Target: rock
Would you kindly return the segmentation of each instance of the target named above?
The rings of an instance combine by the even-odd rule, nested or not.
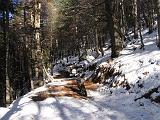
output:
[[[53,78],[66,78],[70,77],[70,72],[63,70],[59,71],[53,73]]]
[[[159,103],[160,103],[160,96],[158,96],[154,99],[153,100],[154,102]]]
[[[143,84],[138,84],[138,86],[139,88],[143,88]]]
[[[156,63],[156,65],[159,65],[160,67],[160,61],[159,59]]]
[[[139,60],[140,64],[141,63],[145,62],[143,60]]]
[[[157,61],[155,59],[151,58],[149,61],[149,63],[153,64]]]

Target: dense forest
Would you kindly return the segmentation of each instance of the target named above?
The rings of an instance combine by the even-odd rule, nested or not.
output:
[[[97,57],[100,56],[104,56],[104,48],[111,49],[111,54],[110,58],[115,58],[119,56],[121,51],[125,48],[127,43],[134,39],[140,38],[141,48],[139,49],[145,50],[142,32],[144,29],[148,29],[148,34],[151,34],[154,30],[159,29],[156,37],[157,41],[157,47],[160,47],[160,0],[0,0],[0,106],[5,106],[17,98],[27,93],[38,86],[42,86],[44,84],[45,70],[51,69],[58,61],[69,60],[71,56],[78,57],[79,61],[84,60],[87,54],[94,51]],[[154,27],[156,23],[158,27]]]

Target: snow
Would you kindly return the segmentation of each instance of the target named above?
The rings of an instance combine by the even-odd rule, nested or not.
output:
[[[87,55],[86,58],[89,62],[91,62],[96,59],[92,56],[91,55]]]
[[[55,72],[65,70],[65,66],[61,63],[62,64],[56,64],[53,68],[53,72]]]
[[[117,69],[120,69],[125,75],[126,78],[129,83],[135,84],[138,80],[145,81],[145,88],[149,89],[151,85],[153,88],[153,86],[160,85],[160,75],[159,77],[160,66],[158,65],[159,63],[160,53],[159,48],[156,47],[156,39],[152,36],[156,36],[156,35],[155,31],[154,33],[149,36],[149,35],[144,36],[145,51],[141,50],[138,47],[137,50],[135,52],[131,51],[127,51],[127,49],[131,47],[131,45],[126,46],[128,47],[122,52],[122,56],[115,60],[115,63],[117,63]],[[127,52],[128,55],[126,55],[126,50]],[[122,66],[119,68],[118,67],[118,66]]]
[[[0,107],[0,118],[6,114],[9,110],[8,108],[4,108]]]
[[[48,98],[42,101],[35,102],[29,97],[37,95],[36,93],[44,91],[47,89],[45,85],[21,97],[16,100],[7,108],[0,108],[0,116],[1,120],[160,120],[160,104],[153,102],[149,99],[142,98],[135,101],[133,100],[143,95],[147,91],[152,88],[156,87],[160,85],[160,50],[156,46],[156,32],[154,32],[150,35],[146,34],[146,29],[143,34],[144,34],[143,39],[144,37],[145,50],[140,49],[140,42],[133,43],[132,45],[132,41],[128,44],[126,48],[121,52],[121,56],[116,59],[112,63],[118,71],[122,71],[123,74],[125,74],[125,78],[130,85],[132,85],[130,90],[128,91],[121,87],[110,88],[105,85],[101,87],[96,91],[88,91],[88,95],[92,97],[91,99],[77,99],[69,97],[60,97]],[[105,51],[105,57],[99,57],[91,62],[99,62],[99,64],[104,66],[107,65],[106,60],[110,55],[110,51]],[[160,93],[152,93],[152,99],[160,95]],[[120,80],[125,79],[122,77],[117,77],[116,80]],[[63,68],[63,66],[56,66],[55,69]],[[48,85],[56,85],[60,84],[55,82]],[[89,76],[91,72],[87,71]],[[134,47],[137,50],[133,50]]]

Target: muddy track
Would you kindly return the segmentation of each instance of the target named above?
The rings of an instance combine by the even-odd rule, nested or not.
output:
[[[91,98],[87,96],[87,90],[95,90],[99,87],[98,85],[93,83],[89,81],[80,82],[83,81],[77,78],[63,78],[59,79],[55,79],[51,82],[44,86],[48,87],[46,91],[36,93],[36,96],[32,96],[31,99],[34,101],[42,101],[46,99],[46,98],[53,97],[61,97],[65,96],[72,97],[80,99],[86,99]]]

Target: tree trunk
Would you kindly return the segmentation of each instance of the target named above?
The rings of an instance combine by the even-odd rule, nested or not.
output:
[[[99,41],[98,45],[99,43],[99,49],[101,53],[102,56],[104,56],[103,45],[103,36],[101,32],[100,36]]]
[[[0,96],[2,97],[0,101],[0,105],[3,106],[7,106],[5,105],[10,103],[10,83],[8,75],[8,46],[9,48],[8,43],[8,38],[9,22],[9,1],[7,0],[4,4],[4,10],[2,11],[3,23],[3,46],[2,44],[3,48],[1,49],[4,49],[4,53],[6,54],[2,54],[5,56],[2,56],[3,61],[4,59],[3,63],[4,61],[6,62],[2,64],[2,68],[0,69],[2,69],[1,76],[3,76],[1,80],[0,87],[0,94],[1,94]]]
[[[118,5],[118,1],[114,0],[115,1],[106,0],[105,3],[105,7],[107,20],[108,28],[111,40],[111,57],[114,58],[119,56],[119,53],[123,46],[122,45],[122,39],[120,38],[120,34],[118,33],[119,25],[118,27],[118,22],[117,22],[119,18],[117,16],[117,19],[115,13],[113,14],[112,6],[116,5],[117,3]],[[117,12],[116,14],[118,14]]]
[[[134,0],[133,7],[134,5],[134,10],[133,8],[134,12],[133,14],[134,16],[134,37],[135,39],[138,38],[138,22],[137,17],[138,19],[137,14],[137,0]]]
[[[157,14],[157,18],[158,30],[158,38],[157,45],[160,49],[160,0],[154,0],[155,8]]]
[[[6,62],[5,64],[6,60],[6,56],[5,52],[6,54],[6,49],[4,49],[6,46],[6,36],[5,21],[5,11],[2,12],[3,22],[3,28],[2,26],[3,30],[3,37],[0,53],[1,53],[1,57],[0,62],[1,62],[0,67],[0,106],[5,107],[6,105],[6,73],[5,75],[6,71]]]
[[[94,46],[96,46],[97,58],[100,54],[99,47],[99,42],[98,31],[96,27],[95,30],[95,41],[96,45]]]
[[[9,0],[7,0],[6,3],[6,103],[9,104],[11,103],[11,90],[9,77],[8,68],[9,70],[8,66],[9,60],[8,62],[9,52],[9,39],[8,35],[9,29]]]
[[[121,0],[121,26],[122,26],[121,30],[124,35],[127,31],[126,30],[127,25],[126,24],[125,9],[124,5],[125,6],[124,0]]]
[[[138,22],[139,28],[138,27],[139,31],[140,38],[141,44],[141,49],[145,50],[144,49],[144,44],[142,34],[142,30],[141,32],[142,27],[141,16],[140,17],[141,13],[140,11],[142,11],[141,4],[140,2],[142,1],[138,0],[137,0],[138,4],[137,8],[138,6],[138,14],[137,12],[138,16],[137,14],[138,18]]]
[[[35,80],[37,81],[36,84],[39,80],[39,86],[41,85],[43,78],[43,72],[42,59],[42,55],[41,48],[40,43],[41,45],[40,40],[40,16],[41,4],[39,0],[34,0],[34,16],[33,14],[34,21],[35,37]]]

